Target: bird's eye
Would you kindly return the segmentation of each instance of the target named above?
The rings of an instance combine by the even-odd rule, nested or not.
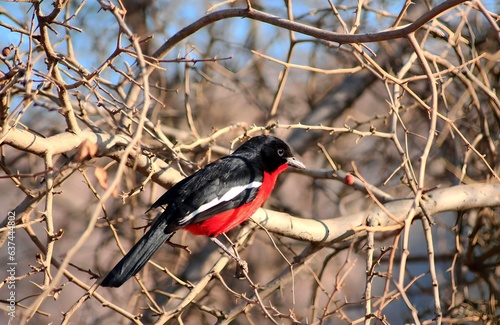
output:
[[[279,156],[283,156],[285,152],[285,150],[281,148],[277,149],[277,152]]]

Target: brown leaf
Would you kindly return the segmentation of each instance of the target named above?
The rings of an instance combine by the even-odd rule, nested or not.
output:
[[[97,154],[98,148],[97,144],[96,144],[92,142],[87,139],[87,140],[83,141],[78,148],[77,154],[76,154],[75,158],[77,162],[81,162],[85,159],[89,158],[93,158]]]
[[[100,186],[105,190],[108,188],[107,181],[108,174],[107,173],[102,167],[96,167],[94,174],[98,181]]]

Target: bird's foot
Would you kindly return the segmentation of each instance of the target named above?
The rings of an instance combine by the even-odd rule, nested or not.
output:
[[[167,240],[164,242],[174,248],[179,248],[184,250],[189,254],[193,253],[192,252],[187,245],[183,245],[172,242],[171,242],[170,239]]]
[[[237,263],[237,265],[235,273],[235,277],[238,279],[244,279],[248,273],[249,269],[248,270],[248,265],[246,261],[240,259],[236,261]]]

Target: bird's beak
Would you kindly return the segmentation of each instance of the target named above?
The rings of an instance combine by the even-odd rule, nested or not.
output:
[[[300,169],[306,169],[306,166],[301,162],[294,157],[285,158],[287,159],[287,164],[290,166]]]

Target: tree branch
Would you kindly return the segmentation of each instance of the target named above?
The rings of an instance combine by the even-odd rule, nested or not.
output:
[[[325,243],[345,241],[361,231],[368,229],[365,225],[365,220],[369,217],[378,219],[379,227],[369,229],[375,231],[393,230],[401,228],[396,221],[404,221],[415,199],[409,198],[394,201],[384,204],[385,209],[395,216],[395,220],[390,217],[379,207],[375,207],[369,210],[346,216],[340,216],[330,219],[319,220],[314,218],[308,219],[293,216],[289,214],[260,208],[253,216],[254,221],[259,223],[271,232],[291,238],[314,243]],[[434,214],[447,211],[461,211],[484,207],[495,207],[500,206],[500,183],[495,184],[482,184],[462,185],[435,190],[427,194],[427,198],[422,200],[421,204],[429,214]],[[417,209],[416,216],[422,216],[422,209]]]

